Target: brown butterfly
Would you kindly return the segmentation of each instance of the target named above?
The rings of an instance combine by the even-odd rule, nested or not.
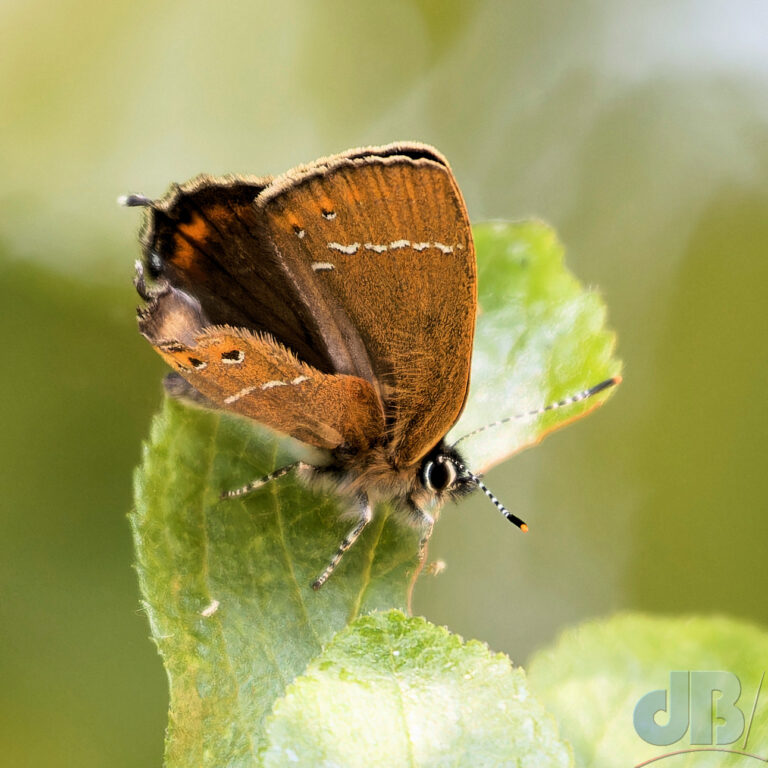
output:
[[[136,289],[148,304],[139,311],[139,330],[176,372],[165,379],[170,394],[202,406],[241,414],[326,452],[321,467],[297,462],[222,496],[239,497],[294,470],[308,481],[327,480],[356,507],[357,521],[312,587],[320,588],[372,518],[372,502],[392,500],[422,532],[421,555],[433,528],[435,507],[480,487],[508,519],[525,530],[526,526],[494,497],[444,437],[460,416],[467,396],[477,303],[475,253],[465,204],[446,159],[431,147],[413,142],[353,150],[296,168],[276,178],[201,176],[172,190],[158,202],[136,194],[122,199],[123,204],[148,208],[141,239],[145,261],[137,263]],[[617,382],[611,379],[545,410],[589,397]]]

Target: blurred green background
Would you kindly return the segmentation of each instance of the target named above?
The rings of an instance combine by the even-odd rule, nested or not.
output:
[[[415,610],[467,636],[481,638],[521,662],[572,622],[629,607],[666,613],[719,612],[764,622],[768,613],[766,436],[768,432],[768,130],[768,4],[757,0],[482,2],[395,0],[388,2],[182,2],[113,4],[34,0],[1,4],[0,81],[0,337],[4,350],[0,543],[0,755],[13,766],[130,766],[159,764],[166,717],[166,681],[138,603],[128,522],[133,467],[161,394],[162,363],[136,332],[131,281],[138,216],[114,204],[125,191],[154,195],[199,172],[279,173],[292,165],[353,146],[410,138],[433,143],[451,160],[472,218],[540,216],[555,225],[567,248],[569,266],[584,282],[602,288],[625,363],[625,384],[606,408],[489,473],[489,486],[532,526],[528,537],[516,535],[481,496],[444,511],[430,551],[449,568],[417,587]]]

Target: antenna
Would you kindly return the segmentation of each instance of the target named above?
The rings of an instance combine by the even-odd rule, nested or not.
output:
[[[129,194],[127,195],[123,195],[117,198],[117,204],[126,207],[152,207],[154,201],[144,195],[138,194]]]
[[[505,507],[482,481],[480,477],[471,472],[463,463],[452,457],[446,459],[454,464],[465,476],[479,487],[491,501],[506,519],[518,527],[524,532],[528,531],[528,525],[520,518],[515,515]]]
[[[609,388],[621,384],[622,376],[615,376],[579,393],[541,408],[518,414],[493,422],[469,432],[458,439],[453,445],[457,445],[470,437],[487,430],[513,421],[530,418],[588,399]],[[487,493],[489,492],[481,485]]]

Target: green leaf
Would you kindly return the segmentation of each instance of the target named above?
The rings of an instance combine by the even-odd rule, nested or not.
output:
[[[420,618],[408,618],[398,611],[361,618],[335,637],[329,646],[289,688],[285,697],[278,701],[267,725],[268,746],[263,761],[268,768],[288,766],[312,768],[322,765],[368,768],[402,766],[425,768],[529,765],[542,768],[570,765],[570,751],[558,737],[554,722],[530,694],[523,670],[513,667],[506,655],[490,653],[485,645],[474,640],[464,644],[461,638]]]
[[[347,502],[303,487],[292,474],[269,483],[245,499],[220,501],[220,495],[296,460],[302,448],[296,443],[236,417],[191,409],[168,400],[155,420],[136,479],[136,510],[132,516],[139,580],[154,639],[163,658],[170,682],[170,721],[166,744],[166,764],[172,768],[191,765],[254,766],[265,743],[265,720],[275,702],[339,630],[374,610],[407,609],[417,570],[418,532],[397,522],[390,506],[378,505],[374,521],[346,555],[328,583],[317,593],[310,589],[352,524],[340,519]],[[476,228],[482,311],[478,324],[473,387],[462,424],[478,425],[498,418],[503,405],[527,408],[582,389],[619,368],[611,358],[613,335],[601,329],[605,311],[594,293],[584,293],[562,265],[562,251],[550,230],[540,223],[513,225],[482,225]],[[576,406],[509,430],[488,430],[481,441],[486,464],[581,412]]]
[[[287,476],[262,488],[245,501],[218,499],[222,490],[236,487],[290,461],[289,441],[279,441],[260,429],[235,418],[191,409],[169,400],[155,419],[136,482],[136,510],[132,517],[140,585],[153,635],[169,675],[171,702],[166,754],[168,766],[211,765],[253,765],[262,737],[263,720],[274,701],[334,634],[363,613],[391,607],[405,608],[417,564],[418,533],[395,522],[388,507],[379,507],[375,520],[344,559],[333,579],[318,593],[309,584],[322,571],[350,525],[340,520],[341,502],[309,491]]]
[[[720,750],[702,753],[688,752],[656,763],[681,768],[705,766],[742,766],[754,761],[734,752],[745,751],[768,760],[768,710],[764,701],[768,691],[768,681],[764,682],[745,748],[744,741],[758,689],[768,656],[768,633],[750,624],[725,618],[664,618],[630,614],[589,623],[565,632],[553,648],[537,653],[529,668],[529,682],[534,693],[557,719],[563,736],[573,747],[577,766],[585,768],[625,768],[680,750],[703,749],[708,745],[692,745],[690,730],[677,743],[664,747],[646,743],[635,730],[633,723],[634,708],[642,696],[656,690],[669,690],[671,671],[722,670],[735,674],[740,679],[742,692],[738,704],[745,717],[744,734],[730,745],[709,745]],[[668,715],[661,712],[656,720],[662,725],[668,721]]]
[[[564,250],[552,228],[538,220],[515,223],[501,222],[484,223],[472,227],[477,251],[480,314],[477,321],[470,392],[464,414],[449,435],[450,442],[502,418],[524,413],[567,398],[620,373],[621,363],[614,357],[615,333],[605,327],[606,309],[597,291],[584,289],[563,264]],[[535,418],[524,418],[483,432],[459,444],[473,471],[484,471],[525,447],[537,443],[549,432],[564,425],[604,402],[612,393],[611,389],[584,402],[553,411]]]

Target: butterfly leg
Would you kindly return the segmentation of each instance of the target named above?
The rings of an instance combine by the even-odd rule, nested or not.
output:
[[[426,557],[426,548],[433,531],[434,525],[434,517],[420,507],[413,499],[408,499],[408,505],[413,521],[421,530],[421,537],[419,543],[419,561],[423,564]]]
[[[147,285],[144,272],[144,266],[142,262],[137,260],[135,263],[135,270],[134,285],[140,297],[146,301],[151,301],[170,292],[170,288],[166,280],[161,280],[153,286]]]
[[[419,510],[422,533],[419,544],[419,559],[421,563],[424,563],[426,558],[426,548],[433,531],[434,525],[434,518],[430,515],[422,510]]]
[[[410,512],[413,523],[421,529],[421,537],[419,540],[419,562],[423,563],[427,555],[427,545],[432,535],[432,531],[435,526],[435,518],[427,512],[426,512],[412,499],[408,499],[407,505]]]
[[[354,527],[347,535],[342,542],[326,568],[322,573],[312,584],[312,589],[317,590],[321,588],[331,575],[344,554],[354,543],[359,537],[365,528],[372,519],[373,515],[370,503],[366,494],[362,494],[357,498],[358,510],[358,521]]]
[[[299,461],[289,465],[282,467],[263,477],[253,481],[242,487],[233,490],[221,492],[221,499],[242,497],[260,488],[266,484],[285,475],[294,470],[312,468],[304,462]]]

